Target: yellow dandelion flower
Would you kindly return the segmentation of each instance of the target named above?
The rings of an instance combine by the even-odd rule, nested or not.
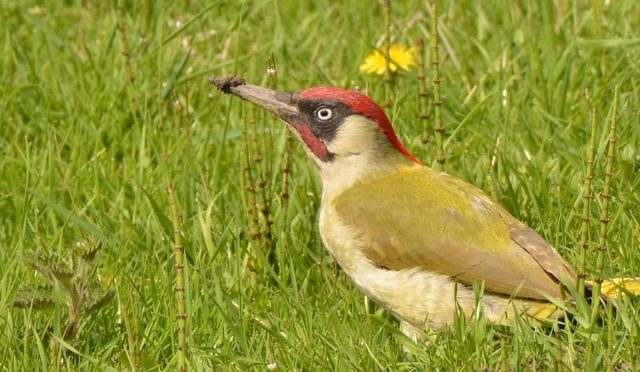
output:
[[[391,61],[401,67],[402,69],[407,70],[412,66],[416,65],[414,58],[414,48],[405,48],[396,44],[392,44],[389,51]]]
[[[366,57],[364,62],[359,67],[360,71],[364,73],[375,73],[379,75],[385,74],[386,66],[386,62],[384,57],[379,51],[375,50],[371,54]]]
[[[415,66],[415,62],[413,54],[414,52],[414,48],[406,48],[397,44],[391,44],[389,52],[390,58],[389,69],[392,73],[396,73],[399,67],[408,71],[411,66]],[[359,67],[360,71],[364,73],[374,73],[382,76],[387,71],[387,64],[384,55],[377,50],[374,50],[371,54],[366,57],[364,62]]]

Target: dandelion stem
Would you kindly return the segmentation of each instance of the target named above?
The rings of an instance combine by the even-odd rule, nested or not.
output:
[[[428,93],[426,86],[426,70],[424,40],[419,38],[416,43],[417,55],[418,75],[419,91],[420,117],[423,125],[422,142],[424,144],[428,144],[431,140],[429,134],[428,122],[430,117]]]
[[[591,193],[591,181],[593,177],[593,165],[595,154],[596,126],[596,113],[595,108],[592,108],[591,117],[591,133],[589,145],[587,165],[582,197],[583,201],[582,220],[580,242],[579,241],[580,252],[578,269],[577,288],[579,293],[584,293],[585,288],[586,270],[586,254],[589,247],[589,240],[590,204],[592,196]]]
[[[178,371],[182,372],[186,370],[186,320],[187,316],[185,302],[185,279],[184,250],[182,239],[182,217],[178,212],[174,185],[170,183],[167,189],[170,199],[171,211],[171,215],[174,231],[174,247],[176,275],[177,311],[178,328],[177,332],[178,340],[177,351],[178,367]]]
[[[613,305],[612,301],[608,301],[606,305],[607,319],[607,350],[606,365],[606,369],[608,372],[613,371],[613,365],[612,361],[614,360],[614,347],[615,343],[614,338],[614,334]]]
[[[288,214],[289,186],[289,179],[293,147],[293,137],[290,130],[284,130],[285,140],[285,145],[286,149],[285,154],[284,164],[282,168],[282,181],[281,202],[285,218]],[[272,54],[269,61],[268,74],[272,81],[271,88],[277,91],[278,83],[278,72],[274,55]]]
[[[247,129],[245,124],[243,140],[243,151],[244,155],[243,168],[245,179],[245,189],[248,195],[248,212],[250,216],[250,223],[249,232],[250,236],[260,248],[262,245],[262,239],[259,224],[258,203],[256,193],[256,187],[252,171],[251,163],[249,160],[250,156],[249,147],[247,140]],[[252,114],[248,120],[251,126],[255,128],[256,119]]]
[[[385,29],[383,50],[386,66],[384,74],[385,88],[385,100],[382,107],[386,108],[390,107],[391,101],[392,86],[393,80],[392,73],[390,67],[391,61],[390,57],[391,39],[391,0],[384,0],[384,25]]]
[[[443,139],[445,130],[442,122],[441,107],[442,103],[440,91],[440,81],[439,56],[438,52],[439,46],[437,20],[437,7],[435,3],[431,5],[431,47],[432,51],[431,56],[431,61],[433,68],[433,81],[434,98],[433,102],[435,115],[435,133],[437,145],[437,156],[436,160],[440,171],[444,171],[444,164],[446,160],[444,154],[444,143]]]
[[[250,184],[248,191],[253,194],[252,212],[256,229],[252,234],[258,238],[258,247],[261,253],[266,259],[266,263],[270,265],[277,271],[278,267],[273,242],[273,221],[270,216],[271,206],[271,188],[267,186],[266,175],[271,173],[264,163],[264,157],[261,155],[266,147],[266,140],[259,141],[255,121],[252,117],[252,142],[255,144],[253,150],[257,152],[253,158],[255,178],[251,178],[251,167],[247,164],[248,173],[250,181],[255,181]],[[249,152],[247,149],[247,160],[249,156]],[[262,128],[267,128],[264,124]],[[262,220],[262,225],[259,221]]]
[[[257,186],[256,193],[259,189],[260,201],[260,205],[258,209],[263,216],[264,228],[262,234],[263,239],[262,252],[267,259],[267,261],[275,270],[277,267],[276,256],[274,251],[272,227],[273,222],[270,215],[271,207],[271,199],[267,189],[266,174],[268,174],[266,165],[263,162],[264,159],[262,155],[257,155],[253,158],[256,163],[257,177]],[[257,140],[257,133],[254,125],[254,134]],[[263,143],[262,149],[266,148]],[[259,164],[262,164],[261,168]]]
[[[289,192],[289,177],[291,170],[291,161],[293,149],[293,137],[289,130],[286,133],[286,148],[285,163],[282,169],[283,177],[282,187],[282,191],[281,196],[285,214],[285,218],[288,214],[288,203],[290,195]]]
[[[487,179],[490,191],[491,196],[496,202],[498,199],[498,195],[496,181],[498,154],[502,135],[498,135],[496,139],[495,146],[493,150],[492,155],[491,161],[489,169],[487,173]]]
[[[608,138],[608,149],[604,183],[604,187],[602,195],[602,209],[600,221],[600,226],[598,248],[596,262],[596,274],[594,279],[593,294],[593,301],[592,324],[595,324],[599,314],[600,306],[601,285],[603,281],[602,275],[604,264],[604,258],[607,245],[607,234],[609,221],[609,204],[611,197],[610,190],[611,182],[613,175],[613,166],[615,155],[616,132],[617,116],[618,94],[618,86],[616,85],[614,89],[613,107],[612,109],[610,126]]]

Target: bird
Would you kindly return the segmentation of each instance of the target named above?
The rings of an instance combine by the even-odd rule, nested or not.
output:
[[[535,320],[549,320],[559,312],[553,300],[562,301],[565,287],[576,280],[575,270],[543,237],[512,215],[477,187],[451,175],[425,166],[403,146],[383,109],[368,96],[356,91],[335,87],[315,87],[296,92],[282,92],[246,83],[242,78],[223,78],[209,77],[209,81],[223,92],[237,96],[275,114],[285,123],[303,145],[305,152],[315,165],[322,181],[322,192],[319,215],[319,230],[324,246],[346,274],[364,294],[396,317],[404,334],[415,340],[426,330],[438,330],[452,325],[459,310],[469,319],[480,311],[488,323],[511,324],[520,316],[528,316]],[[622,287],[640,294],[640,281],[629,277],[603,283],[603,294],[614,296],[616,289]],[[483,289],[479,299],[473,286]]]

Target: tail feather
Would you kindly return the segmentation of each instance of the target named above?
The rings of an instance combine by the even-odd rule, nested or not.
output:
[[[611,299],[619,299],[629,295],[640,296],[640,278],[616,278],[609,280],[604,280],[601,285],[601,294],[605,297]],[[553,303],[542,301],[531,301],[521,301],[521,309],[524,310],[523,314],[541,322],[553,321],[555,319],[561,318],[563,314]],[[588,286],[593,286],[594,282],[587,282]]]
[[[637,296],[640,296],[640,278],[613,278],[615,279],[607,280],[603,281],[601,287],[601,293],[609,298],[616,299],[623,297],[630,293]]]

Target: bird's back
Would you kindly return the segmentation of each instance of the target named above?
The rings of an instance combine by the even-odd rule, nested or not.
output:
[[[392,270],[412,269],[416,268],[449,276],[462,283],[484,282],[486,291],[507,295],[545,300],[546,296],[560,297],[559,281],[573,278],[574,274],[569,266],[546,241],[491,200],[478,188],[454,177],[420,166],[412,166],[399,169],[354,185],[333,200],[333,206],[341,220],[360,234],[362,252],[376,265]],[[375,203],[371,203],[371,195],[384,195],[377,198]]]

